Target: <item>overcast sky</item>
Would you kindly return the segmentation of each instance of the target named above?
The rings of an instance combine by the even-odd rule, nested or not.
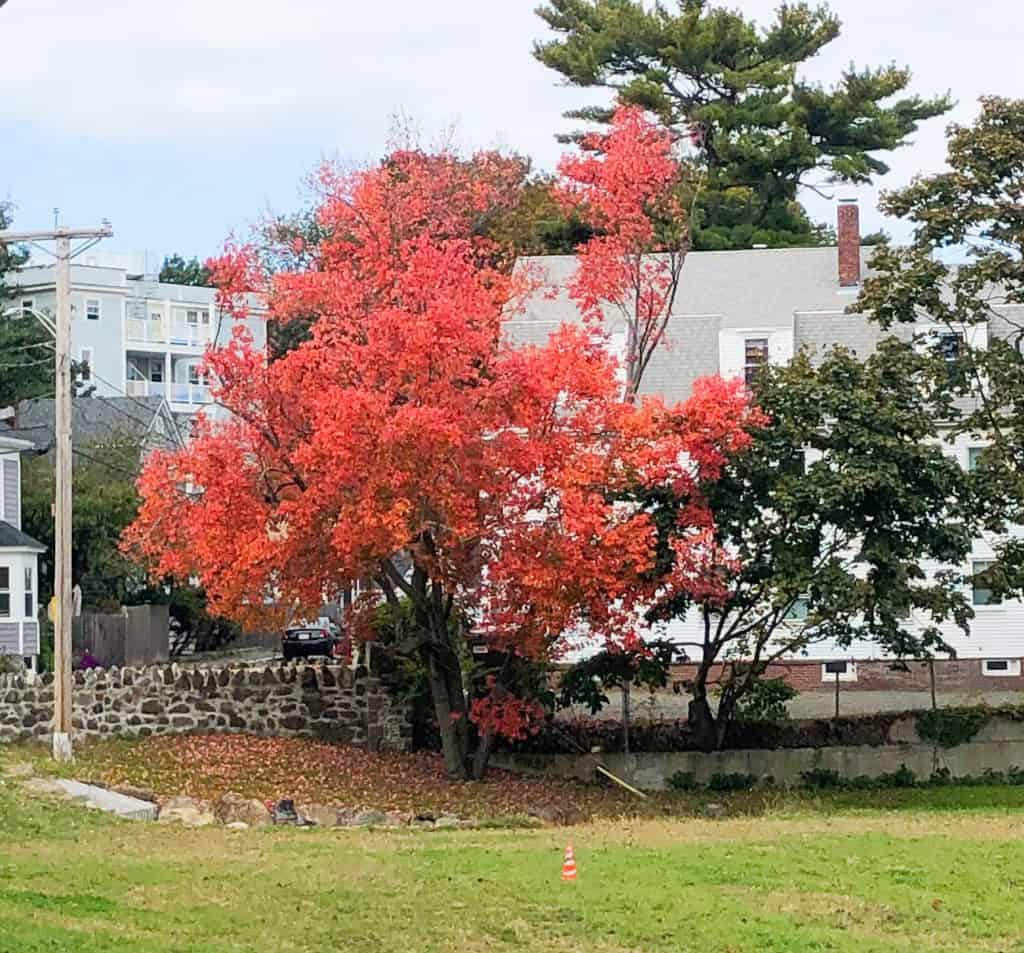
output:
[[[5,66],[0,74],[0,194],[16,202],[19,227],[39,227],[51,222],[55,205],[67,224],[91,224],[108,217],[116,229],[108,249],[211,255],[232,231],[242,236],[267,207],[284,212],[301,204],[301,180],[324,155],[362,162],[380,157],[395,113],[412,118],[428,138],[453,124],[464,148],[495,145],[530,154],[540,168],[552,168],[562,148],[552,137],[569,126],[561,111],[595,99],[595,93],[560,87],[557,76],[531,58],[531,43],[546,34],[533,9],[538,0],[188,0],[10,0],[0,10],[0,41]],[[908,64],[914,72],[913,91],[928,95],[949,90],[958,101],[952,120],[970,122],[982,93],[1024,97],[1024,5],[1018,0],[836,0],[832,6],[844,21],[843,35],[808,67],[807,75],[827,82],[852,60],[859,65]],[[943,119],[925,124],[913,145],[894,154],[883,187],[898,187],[915,173],[940,169],[944,158]],[[874,189],[860,191],[865,231],[881,226]],[[767,20],[777,0],[739,0],[745,13]],[[816,219],[833,220],[831,204],[808,195],[807,204]]]

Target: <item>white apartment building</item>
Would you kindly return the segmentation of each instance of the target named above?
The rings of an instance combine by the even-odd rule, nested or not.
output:
[[[85,257],[72,264],[72,358],[88,365],[88,381],[98,397],[156,397],[165,399],[174,414],[191,414],[211,404],[210,390],[199,368],[207,345],[224,345],[231,337],[234,320],[217,307],[215,289],[163,283],[132,268],[128,256]],[[13,292],[5,307],[54,314],[56,300],[54,267],[31,265],[7,281]],[[246,324],[258,347],[265,347],[266,337],[260,301],[253,295]]]

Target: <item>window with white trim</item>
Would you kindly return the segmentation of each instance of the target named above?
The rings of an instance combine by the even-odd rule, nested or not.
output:
[[[769,363],[769,340],[765,337],[745,338],[744,343],[744,381],[748,386],[752,384],[760,368]]]
[[[27,316],[31,316],[35,309],[35,298],[24,298],[21,302],[22,313]]]
[[[982,663],[982,674],[986,676],[997,677],[1008,677],[1019,676],[1021,673],[1021,663],[1020,659],[985,659]]]
[[[31,566],[26,566],[24,573],[24,614],[26,619],[31,619],[35,616],[34,595],[34,587],[33,570]]]
[[[977,469],[983,452],[986,448],[977,446],[975,447],[969,447],[967,451],[967,471],[974,471]]]
[[[82,381],[88,381],[92,378],[93,356],[93,348],[82,348],[80,354],[80,359],[82,366],[80,376]]]
[[[785,613],[784,620],[788,622],[801,622],[807,620],[809,609],[809,600],[807,594],[802,594],[794,600]]]
[[[11,571],[9,566],[0,566],[0,618],[7,618],[11,616]]]
[[[825,682],[852,682],[857,680],[857,671],[855,662],[848,660],[835,660],[822,663],[822,681]]]
[[[971,562],[972,586],[972,602],[974,606],[988,606],[999,605],[1002,601],[1000,596],[996,595],[985,583],[984,574],[994,566],[994,560],[976,560]]]
[[[195,326],[199,324],[199,312],[195,310],[187,310],[186,315],[187,324]]]
[[[85,312],[87,320],[99,320],[101,316],[101,303],[100,299],[89,298],[85,302]]]

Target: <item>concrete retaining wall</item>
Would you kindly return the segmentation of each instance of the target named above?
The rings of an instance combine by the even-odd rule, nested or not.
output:
[[[395,701],[377,678],[357,678],[346,667],[330,665],[256,667],[240,666],[195,670],[169,665],[140,668],[93,669],[74,673],[73,722],[76,737],[141,737],[156,734],[189,733],[247,733],[315,738],[391,750],[406,750],[411,746],[412,730],[407,706]],[[52,731],[53,699],[52,676],[4,675],[0,677],[0,742],[44,740]]]
[[[767,750],[738,750],[707,753],[694,752],[582,755],[559,754],[545,755],[499,753],[492,757],[492,765],[521,773],[592,780],[597,760],[612,772],[647,790],[663,790],[666,779],[677,772],[692,773],[698,782],[705,783],[715,774],[737,773],[772,779],[776,784],[797,785],[801,780],[801,772],[819,768],[837,771],[842,777],[873,776],[894,772],[904,764],[920,779],[927,779],[935,769],[947,768],[953,776],[980,775],[987,769],[1004,772],[1011,767],[1024,767],[1024,723],[995,716],[970,742],[949,749],[918,742],[877,746],[856,746]]]

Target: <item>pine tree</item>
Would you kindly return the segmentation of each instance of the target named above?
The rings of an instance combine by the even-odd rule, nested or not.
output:
[[[688,138],[707,173],[695,231],[696,249],[744,248],[758,242],[773,246],[812,245],[828,241],[829,231],[813,224],[796,198],[800,187],[818,188],[829,182],[866,183],[889,170],[879,153],[904,146],[921,121],[945,113],[952,104],[946,96],[927,99],[903,94],[910,81],[909,70],[892,66],[860,70],[851,65],[830,89],[798,77],[798,68],[840,35],[840,21],[824,6],[813,8],[804,3],[782,4],[773,23],[762,29],[738,11],[716,7],[706,0],[679,0],[675,13],[660,2],[648,8],[638,0],[549,0],[537,12],[559,38],[535,44],[534,56],[576,86],[613,89],[621,101],[649,108],[682,138]],[[567,115],[589,121],[607,122],[614,111],[612,105],[575,110]]]

